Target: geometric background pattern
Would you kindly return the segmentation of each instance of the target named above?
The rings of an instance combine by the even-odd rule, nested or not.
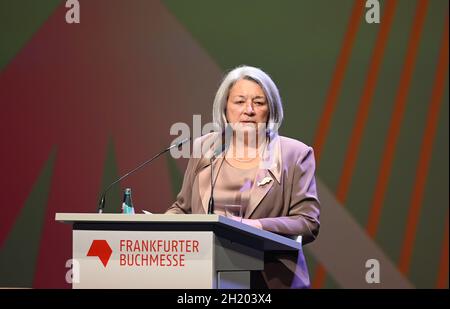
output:
[[[0,164],[2,175],[0,182],[4,198],[0,223],[0,287],[67,288],[65,263],[71,256],[71,227],[55,222],[55,212],[95,212],[100,192],[113,180],[168,145],[175,138],[168,133],[172,123],[185,122],[191,127],[193,114],[201,114],[203,123],[210,122],[213,96],[224,73],[240,64],[256,65],[269,73],[279,87],[286,116],[279,133],[301,140],[314,147],[317,164],[316,176],[330,191],[349,216],[355,220],[415,288],[448,288],[449,171],[448,0],[380,0],[380,24],[367,24],[365,0],[240,1],[112,0],[80,1],[80,24],[66,24],[65,0],[0,0],[0,112],[2,150]],[[108,194],[106,212],[119,212],[122,188],[132,186],[134,207],[162,213],[172,202],[179,189],[187,161],[166,156],[125,180]],[[305,246],[313,288],[342,288],[339,283]],[[327,216],[327,204],[322,204],[322,216]]]

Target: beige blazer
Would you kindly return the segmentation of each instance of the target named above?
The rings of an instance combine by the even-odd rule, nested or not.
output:
[[[303,244],[313,241],[318,235],[320,224],[319,220],[320,206],[315,181],[315,162],[312,148],[299,141],[289,138],[276,135],[270,139],[265,149],[261,167],[257,170],[255,183],[260,183],[264,178],[267,184],[253,187],[249,203],[244,216],[249,219],[259,219],[264,230],[289,236],[296,236],[301,235]],[[191,213],[200,214],[207,213],[208,203],[210,196],[210,158],[213,157],[213,177],[220,176],[218,168],[224,159],[220,148],[221,136],[215,132],[197,139],[194,143],[194,147],[206,147],[207,151],[203,157],[190,159],[185,173],[182,187],[177,199],[166,212],[172,214],[186,214]],[[309,287],[309,278],[304,257],[280,255],[278,256],[267,256],[265,270],[262,274],[267,287]],[[279,261],[290,271],[286,278],[280,278]],[[273,278],[269,273],[269,269],[273,269]]]

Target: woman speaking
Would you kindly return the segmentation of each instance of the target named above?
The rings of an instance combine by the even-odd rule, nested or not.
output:
[[[315,162],[312,148],[297,140],[278,135],[278,131],[283,119],[283,108],[278,89],[268,74],[257,68],[248,66],[239,66],[226,75],[218,89],[213,103],[213,121],[219,131],[202,136],[194,141],[194,149],[201,149],[201,155],[190,158],[184,177],[182,188],[175,201],[165,213],[172,214],[201,214],[208,213],[208,209],[216,214],[224,215],[227,205],[239,205],[242,212],[242,222],[257,228],[287,236],[302,236],[303,245],[312,241],[318,236],[320,207],[315,181]],[[309,278],[304,257],[291,254],[266,254],[264,271],[252,274],[252,286],[263,288],[296,288],[309,286]],[[214,201],[212,205],[210,200],[212,185]]]

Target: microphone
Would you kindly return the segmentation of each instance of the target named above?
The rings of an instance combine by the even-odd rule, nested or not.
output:
[[[211,188],[210,197],[208,205],[208,214],[214,214],[214,199],[213,194],[214,188],[213,169],[213,165],[214,157],[213,155],[210,159],[210,164],[211,182]]]
[[[148,160],[144,162],[132,170],[122,176],[109,185],[103,192],[99,201],[98,206],[98,213],[103,213],[103,210],[105,206],[107,192],[117,183],[137,171],[157,158],[163,154],[167,152],[176,147],[181,147],[184,143],[188,142],[191,138],[186,138],[179,142],[174,144],[158,153],[154,156]]]
[[[214,188],[213,169],[213,161],[217,158],[217,154],[218,155],[224,151],[226,147],[226,143],[222,138],[222,142],[220,145],[219,149],[216,149],[210,159],[210,163],[211,183],[211,188],[210,197],[208,205],[208,214],[214,214],[214,209],[215,207],[213,194],[214,192]]]

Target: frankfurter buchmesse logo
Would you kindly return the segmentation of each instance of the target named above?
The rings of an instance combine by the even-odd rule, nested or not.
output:
[[[87,256],[97,256],[103,264],[105,268],[106,267],[108,263],[112,253],[112,249],[111,248],[106,240],[93,240],[92,244],[91,245],[87,254]]]

